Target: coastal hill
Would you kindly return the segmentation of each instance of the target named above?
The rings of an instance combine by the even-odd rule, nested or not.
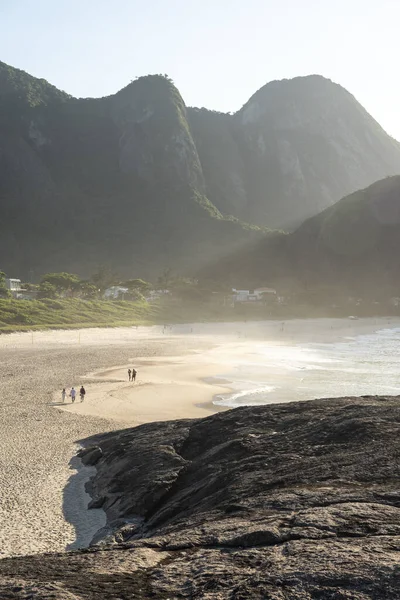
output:
[[[196,148],[191,135],[183,100],[171,80],[161,76],[148,76],[133,82],[114,96],[98,99],[77,100],[57,91],[47,83],[0,63],[0,252],[3,270],[22,278],[64,268],[87,276],[101,264],[109,264],[120,273],[136,273],[146,277],[170,266],[188,270],[232,249],[260,234],[258,230],[242,224],[232,218],[225,218],[205,196],[205,183]]]
[[[143,598],[266,599],[275,600],[331,598],[373,600],[400,597],[398,554],[400,546],[399,441],[400,406],[398,397],[343,398],[235,409],[203,419],[154,423],[93,437],[81,454],[84,464],[95,464],[97,472],[90,486],[93,507],[103,506],[109,525],[97,535],[97,545],[80,552],[8,558],[0,561],[0,596],[15,600],[29,597],[64,599]]]
[[[344,292],[348,295],[354,294],[379,300],[381,295],[387,297],[399,295],[398,283],[400,270],[397,258],[400,251],[400,176],[386,178],[348,196],[306,221],[294,233],[287,235],[276,235],[251,245],[244,250],[236,253],[210,267],[203,276],[221,280],[236,282],[253,287],[261,282],[269,282],[281,289],[289,282],[293,290],[308,289],[317,286],[326,286],[326,291],[335,289],[337,293]]]
[[[98,99],[75,99],[44,81],[0,62],[0,251],[3,270],[16,277],[37,279],[43,272],[66,270],[87,276],[105,262],[123,274],[150,278],[168,266],[187,275],[266,233],[244,223],[275,229],[291,228],[335,202],[340,197],[385,176],[400,173],[400,147],[345,89],[320,76],[310,76],[266,84],[234,116],[200,109],[187,109],[179,92],[168,77],[155,75],[139,78],[114,95]]]
[[[331,205],[342,197],[386,176],[400,174],[400,144],[388,135],[346,89],[321,76],[314,75],[269,83],[262,88],[234,115],[226,115],[205,110],[188,109],[189,119],[205,177],[208,196],[221,211],[233,214],[246,221],[285,229],[292,228]]]

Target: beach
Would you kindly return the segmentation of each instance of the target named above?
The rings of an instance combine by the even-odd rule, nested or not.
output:
[[[150,421],[202,417],[228,407],[213,404],[213,400],[232,394],[232,383],[220,376],[228,373],[233,364],[240,365],[241,357],[266,346],[271,357],[280,348],[304,343],[327,344],[400,326],[395,319],[378,319],[350,320],[320,319],[322,320],[255,323],[173,325],[164,331],[161,327],[82,330],[26,333],[0,336],[0,393],[0,484],[2,492],[0,503],[0,557],[63,550],[87,545],[95,531],[105,523],[102,510],[86,511],[88,496],[84,494],[83,487],[91,472],[82,469],[75,456],[79,441],[95,433],[127,427]],[[84,403],[60,405],[62,387],[79,389],[83,383],[87,391]],[[128,383],[127,369],[133,366],[138,370],[137,383]]]
[[[105,368],[137,356],[158,356],[176,350],[176,341],[145,339],[128,343],[115,331],[113,340],[108,337],[112,330],[93,330],[80,345],[77,332],[73,333],[74,341],[70,338],[72,332],[37,333],[33,345],[30,333],[0,336],[1,375],[0,380],[0,490],[0,557],[50,551],[62,551],[68,548],[87,544],[96,530],[105,523],[102,511],[82,511],[88,500],[82,490],[86,479],[74,459],[78,447],[76,442],[93,434],[128,426],[116,420],[69,413],[55,409],[53,405],[53,392],[72,385],[79,388],[81,376],[100,367]],[[190,351],[192,344],[183,342],[181,352]],[[84,525],[89,519],[94,521],[89,529]]]

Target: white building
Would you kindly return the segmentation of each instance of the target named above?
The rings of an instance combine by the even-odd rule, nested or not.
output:
[[[170,291],[165,289],[160,289],[158,290],[153,290],[149,291],[147,296],[145,296],[145,298],[148,302],[152,302],[157,300],[167,295],[170,295]]]
[[[125,295],[129,292],[128,288],[123,287],[119,286],[113,286],[111,287],[106,289],[104,293],[104,298],[107,300],[119,299],[123,299]]]
[[[5,284],[7,288],[8,289],[12,292],[18,293],[21,289],[21,281],[20,279],[16,279],[6,278],[5,280]]]
[[[6,278],[5,281],[5,285],[6,287],[11,293],[14,298],[19,298],[22,290],[21,284],[21,280],[19,279]]]
[[[247,302],[245,303],[263,302],[266,298],[271,297],[276,297],[276,290],[269,288],[264,287],[251,290],[242,290],[232,289],[232,298],[234,303]]]

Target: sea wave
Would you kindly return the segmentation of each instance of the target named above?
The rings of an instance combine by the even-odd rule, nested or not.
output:
[[[262,405],[266,403],[266,395],[276,390],[276,386],[267,385],[254,389],[238,391],[231,394],[219,394],[214,397],[213,404],[219,406],[224,406],[233,408],[246,405],[247,406],[251,406]]]
[[[280,402],[307,400],[318,397],[330,397],[377,394],[388,395],[398,394],[400,390],[400,328],[386,328],[378,331],[331,343],[314,342],[307,345],[291,343],[285,345],[273,346],[258,344],[240,357],[240,361],[232,361],[229,368],[217,383],[227,383],[233,392],[219,395],[214,398],[214,405],[232,408],[247,405],[259,405]]]

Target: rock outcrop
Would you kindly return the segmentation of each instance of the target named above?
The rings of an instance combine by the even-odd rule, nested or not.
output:
[[[261,407],[247,407],[225,412],[204,419],[154,423],[100,436],[89,441],[103,451],[97,455],[97,474],[91,483],[91,492],[107,513],[109,529],[98,543],[85,551],[61,554],[0,560],[0,596],[11,599],[30,598],[81,599],[173,598],[303,600],[332,599],[376,600],[400,597],[400,575],[398,561],[400,546],[400,461],[400,397],[365,397],[332,399]]]

